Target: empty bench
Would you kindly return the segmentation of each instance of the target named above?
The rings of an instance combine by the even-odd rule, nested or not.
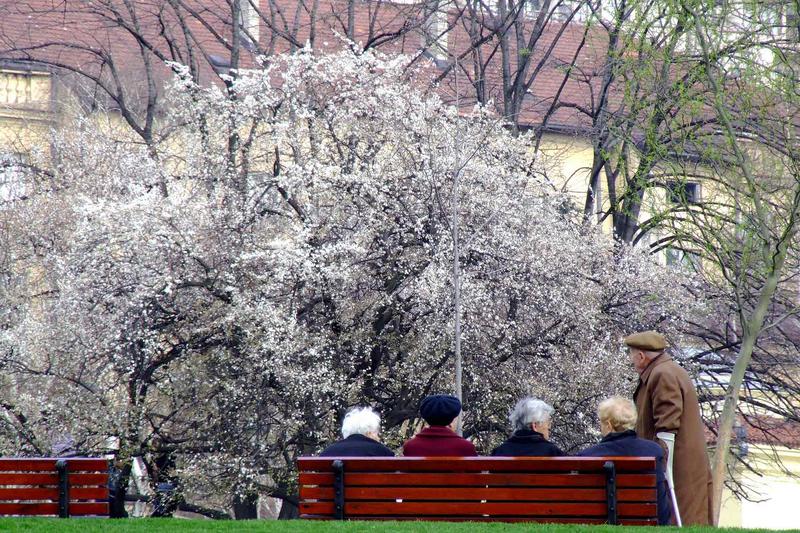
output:
[[[655,459],[623,457],[558,457],[536,458],[498,457],[433,458],[335,458],[303,457],[298,460],[300,518],[312,519],[492,521],[657,525],[657,501]]]
[[[105,459],[91,458],[0,458],[0,515],[42,515],[58,516],[66,518],[70,516],[109,516],[108,461]]]

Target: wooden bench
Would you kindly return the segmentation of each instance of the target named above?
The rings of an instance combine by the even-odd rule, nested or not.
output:
[[[70,516],[109,516],[108,460],[99,458],[0,458],[0,515],[50,515],[66,518]]]
[[[335,458],[303,457],[298,460],[300,517],[310,519],[493,521],[521,522],[600,523],[635,525],[657,525],[655,458],[621,457],[584,457],[528,458],[505,457],[430,458]]]

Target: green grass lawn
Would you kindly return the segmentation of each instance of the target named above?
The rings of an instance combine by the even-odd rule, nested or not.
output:
[[[440,533],[505,532],[518,533],[534,531],[544,533],[636,533],[652,532],[654,528],[601,526],[482,523],[408,522],[345,522],[275,521],[269,520],[236,522],[230,521],[167,519],[124,519],[120,520],[71,518],[63,520],[46,518],[0,518],[0,531],[48,531],[84,533],[103,532],[149,532],[153,531],[232,532],[236,531],[274,533],[309,532],[313,533],[334,532]],[[744,533],[757,530],[735,529],[719,529],[694,527],[681,530],[687,533],[733,532]],[[676,528],[660,528],[659,532],[667,529],[676,533]]]

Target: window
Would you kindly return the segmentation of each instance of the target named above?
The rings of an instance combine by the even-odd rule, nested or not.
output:
[[[527,12],[531,15],[537,15],[541,9],[542,5],[542,0],[527,0],[525,7],[527,8]]]
[[[701,267],[700,255],[675,248],[669,247],[665,249],[666,263],[668,266],[683,267],[695,272],[699,272]]]
[[[2,60],[0,64],[0,107],[8,107],[21,110],[38,112],[49,110],[51,93],[50,86],[50,75],[46,72],[38,70],[32,70],[31,65],[21,61]],[[4,152],[0,151],[0,156]]]
[[[553,14],[555,20],[567,20],[570,16],[575,8],[572,2],[568,2],[564,1],[557,5],[555,12]]]
[[[800,37],[800,17],[795,6],[787,5],[784,12],[785,26],[785,36],[787,39],[797,41]]]
[[[27,159],[24,154],[12,152],[0,152],[0,205],[4,203],[24,198],[25,194],[25,174],[23,165],[27,163]]]
[[[700,184],[696,182],[670,181],[666,183],[667,195],[667,202],[674,204],[696,204],[700,202]]]
[[[0,104],[18,107],[24,107],[32,101],[32,89],[31,85],[32,77],[30,73],[17,71],[4,70],[0,72]]]

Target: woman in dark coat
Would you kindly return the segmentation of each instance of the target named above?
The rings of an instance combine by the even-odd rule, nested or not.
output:
[[[332,444],[320,453],[320,457],[394,457],[394,451],[379,442],[380,418],[378,414],[368,407],[364,408],[356,407],[347,413],[342,424],[342,431],[343,439]]]
[[[603,438],[599,443],[575,454],[581,456],[603,457],[620,456],[655,457],[656,463],[658,521],[660,525],[668,525],[672,515],[668,489],[666,482],[664,456],[661,446],[652,441],[639,438],[634,430],[638,416],[633,402],[623,397],[612,397],[600,403],[597,410],[600,421],[600,427]]]
[[[508,417],[515,431],[506,441],[492,451],[492,456],[563,456],[564,454],[557,446],[548,441],[551,423],[551,417],[554,410],[549,404],[537,399],[529,397],[519,400]]]

